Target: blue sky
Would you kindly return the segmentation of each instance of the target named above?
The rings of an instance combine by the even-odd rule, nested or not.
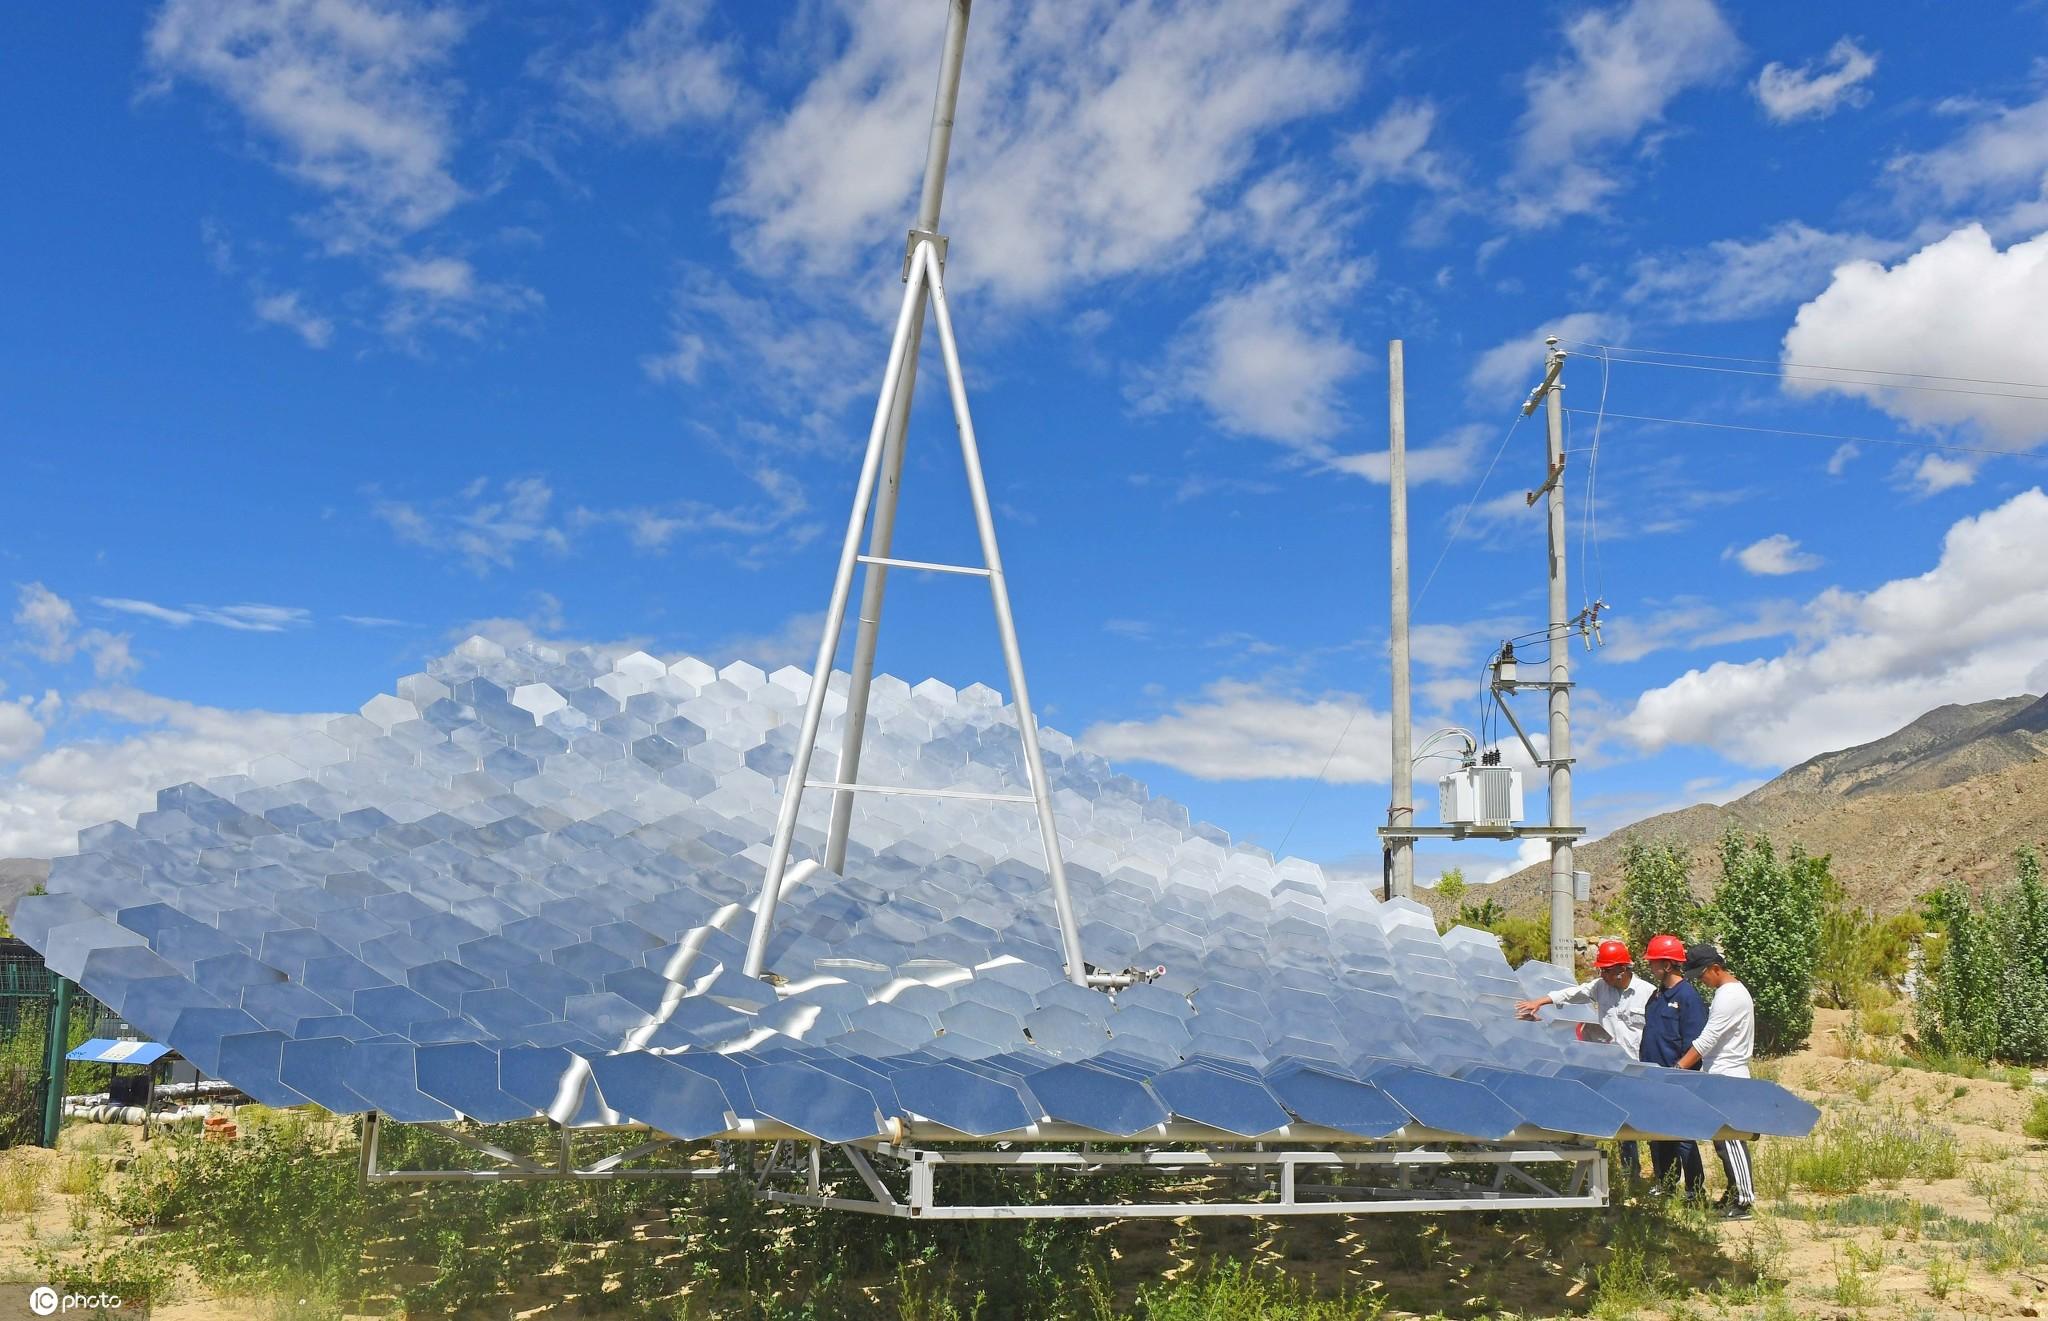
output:
[[[1442,562],[1417,610],[1418,722],[1475,722],[1478,668],[1497,641],[1541,625],[1540,427],[1507,432],[1551,329],[1570,342],[1571,597],[1610,603],[1603,650],[1579,654],[1580,809],[1596,828],[1745,787],[1812,753],[1880,735],[1930,706],[2048,688],[2048,506],[2037,449],[2047,437],[2048,89],[2041,6],[1864,10],[1680,0],[1395,12],[1322,0],[982,3],[972,23],[947,213],[950,293],[1041,715],[1238,835],[1332,864],[1376,866],[1386,795],[1385,342],[1406,340],[1416,583]],[[155,6],[14,6],[4,20],[11,204],[0,210],[0,396],[10,462],[0,543],[15,609],[0,664],[0,854],[60,852],[78,826],[136,811],[158,783],[226,770],[312,715],[351,709],[465,635],[641,642],[654,651],[807,664],[887,344],[945,12],[940,0],[737,5],[681,0],[603,8],[352,0],[177,0]],[[882,667],[963,684],[1002,676],[985,597],[969,583],[893,580]],[[966,558],[973,536],[932,350],[915,425],[898,554]]]

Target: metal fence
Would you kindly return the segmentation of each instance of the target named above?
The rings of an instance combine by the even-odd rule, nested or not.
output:
[[[54,1036],[61,1045],[55,1052],[60,1069],[58,1088],[63,1088],[62,1052],[84,1041],[101,1015],[99,1004],[47,968],[40,954],[20,940],[0,937],[0,1149],[26,1143],[54,1144],[56,1121],[61,1114],[61,1095],[52,1103],[51,1072]]]

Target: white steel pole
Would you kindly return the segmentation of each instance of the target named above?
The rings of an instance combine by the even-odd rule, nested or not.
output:
[[[1549,822],[1554,828],[1572,825],[1569,662],[1566,581],[1566,515],[1563,482],[1564,451],[1561,371],[1565,356],[1554,336],[1547,339],[1546,374],[1550,382],[1546,397],[1548,482],[1549,744],[1547,751]],[[1574,844],[1570,838],[1552,838],[1550,862],[1550,962],[1570,971],[1574,956]]]
[[[1076,918],[1065,872],[1022,659],[968,403],[953,327],[950,320],[935,248],[927,242],[921,250],[937,322],[956,426],[989,582],[1006,667],[1014,698],[1027,771],[1036,807],[1068,979],[1078,986],[1088,986]]]
[[[950,0],[923,182],[914,234],[937,232],[972,0]],[[885,564],[866,565],[854,647],[837,779],[845,783],[856,783],[888,574]],[[890,556],[902,475],[905,441],[914,395],[925,310],[922,296],[914,309],[909,345],[886,435],[868,555],[883,560]],[[843,789],[834,793],[823,866],[833,873],[843,872],[853,805],[853,792]]]
[[[822,637],[809,684],[805,714],[783,794],[774,841],[749,939],[744,973],[757,978],[763,970],[768,940],[793,842],[799,808],[815,745],[859,550],[859,541],[876,483],[884,437],[902,375],[913,313],[925,289],[923,266],[911,273],[900,309],[840,558]]]
[[[1387,824],[1393,827],[1413,827],[1413,815],[1407,507],[1405,483],[1405,396],[1403,340],[1389,341],[1389,437],[1390,563],[1390,657],[1392,676],[1392,785]],[[1395,897],[1412,897],[1414,882],[1414,839],[1391,837],[1391,891]]]

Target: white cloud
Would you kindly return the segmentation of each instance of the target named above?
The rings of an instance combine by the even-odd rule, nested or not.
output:
[[[44,736],[44,725],[37,717],[32,699],[24,698],[0,702],[0,763],[10,763],[20,759],[40,746]]]
[[[168,607],[150,601],[128,598],[96,598],[93,603],[104,608],[149,618],[178,627],[201,622],[237,631],[277,632],[311,623],[311,612],[303,608],[249,603],[225,606],[188,605],[181,608]]]
[[[455,646],[471,637],[480,637],[511,649],[530,643],[538,643],[563,652],[585,649],[601,653],[622,654],[637,650],[651,650],[655,644],[647,636],[631,635],[624,638],[597,640],[575,637],[570,633],[563,604],[554,594],[542,591],[531,594],[529,611],[522,615],[473,619],[449,629],[444,636],[448,645]]]
[[[171,0],[160,11],[146,39],[150,62],[165,79],[188,79],[205,84],[228,100],[277,150],[281,169],[332,200],[328,238],[338,247],[352,247],[386,234],[414,232],[447,214],[465,195],[450,173],[453,88],[443,69],[464,29],[457,11],[390,0]]]
[[[1945,536],[1939,562],[1925,574],[1893,580],[1865,594],[1830,588],[1808,603],[1802,636],[1780,656],[1691,670],[1673,682],[1641,694],[1624,726],[1632,740],[1649,752],[1677,743],[1707,746],[1740,763],[1760,767],[1788,766],[1819,752],[1869,741],[1944,703],[1968,703],[2029,692],[2048,653],[2048,559],[2038,552],[2048,541],[2048,497],[2037,487],[1953,526]]]
[[[1475,457],[1484,443],[1498,438],[1495,429],[1485,424],[1467,424],[1455,428],[1427,445],[1409,448],[1404,464],[1406,480],[1410,486],[1460,481],[1471,476]],[[1331,456],[1329,466],[1383,485],[1390,480],[1390,456],[1386,450]]]
[[[1270,131],[1342,105],[1359,82],[1361,60],[1336,44],[1343,8],[1329,0],[1281,0],[1249,7],[1224,1],[1042,0],[977,11],[948,187],[948,225],[974,241],[957,246],[948,265],[955,284],[984,285],[1006,300],[1037,301],[1084,282],[1184,263],[1201,255],[1211,223]],[[941,30],[933,9],[871,0],[842,0],[820,10],[845,29],[836,53],[781,117],[761,126],[743,152],[721,207],[746,222],[744,252],[758,266],[838,273],[908,217],[923,158]]]
[[[1863,50],[1853,38],[1845,36],[1832,46],[1823,63],[1811,62],[1792,68],[1773,61],[1762,69],[1752,89],[1769,117],[1777,123],[1828,116],[1844,105],[1860,106],[1869,100],[1869,90],[1862,85],[1877,71],[1877,57]]]
[[[660,504],[603,510],[580,507],[571,514],[571,523],[578,528],[607,524],[623,527],[636,550],[661,552],[679,535],[706,533],[735,537],[752,549],[765,538],[777,537],[790,546],[805,544],[817,529],[792,526],[809,508],[800,483],[786,472],[763,464],[746,474],[761,490],[764,498],[749,504],[674,499]]]
[[[26,647],[43,660],[59,664],[68,662],[82,652],[88,656],[99,679],[120,679],[140,668],[130,650],[131,636],[96,628],[79,631],[77,614],[71,603],[38,582],[20,585],[14,622],[26,633]]]
[[[719,368],[726,388],[752,394],[782,416],[812,422],[836,414],[860,398],[871,400],[879,385],[882,349],[872,332],[789,299],[751,296],[711,269],[693,266],[684,268],[671,301],[668,349],[641,359],[642,371],[654,382],[689,386],[701,384],[707,367]],[[845,432],[832,428],[830,444],[844,446]],[[812,424],[799,430],[815,439],[822,428]]]
[[[1327,779],[1335,783],[1388,783],[1389,717],[1356,695],[1292,696],[1252,684],[1221,682],[1208,686],[1199,699],[1179,702],[1171,712],[1147,721],[1101,723],[1088,727],[1079,740],[1092,751],[1109,758],[1157,763],[1204,780],[1312,778],[1328,763]],[[1348,727],[1339,748],[1338,735]]]
[[[141,729],[126,738],[68,743],[43,752],[0,779],[0,856],[44,857],[74,849],[76,831],[111,819],[132,822],[138,813],[153,808],[156,790],[175,784],[244,770],[249,762],[282,746],[297,734],[322,728],[333,717],[210,708],[126,689],[91,690],[77,699],[74,706]]]
[[[1936,452],[1922,456],[1913,469],[1912,481],[1916,489],[1923,495],[1931,495],[1972,484],[1976,476],[1976,464],[1970,460],[1953,458]]]
[[[1601,313],[1577,312],[1557,317],[1525,333],[1510,338],[1480,354],[1467,377],[1474,390],[1505,403],[1516,400],[1541,381],[1546,353],[1545,337],[1554,335],[1562,340],[1596,342],[1619,340],[1627,336],[1628,324],[1620,318]],[[1567,353],[1576,351],[1573,344],[1564,344]]]
[[[1344,139],[1337,150],[1357,167],[1361,182],[1368,186],[1391,182],[1410,183],[1435,191],[1451,191],[1459,186],[1456,168],[1441,151],[1429,147],[1438,117],[1436,104],[1427,99],[1397,101],[1373,124]]]
[[[1657,652],[1676,649],[1687,652],[1797,633],[1803,617],[1793,602],[1778,600],[1753,601],[1737,611],[1698,597],[1677,599],[1664,608],[1611,613],[1603,627],[1604,643],[1593,655],[1602,663],[1628,663]]]
[[[796,665],[808,671],[815,664],[818,648],[823,636],[825,620],[824,611],[793,613],[771,632],[736,634],[719,640],[703,649],[703,658],[719,663],[742,659],[770,671],[785,665]],[[849,620],[841,635],[842,647],[850,642],[855,628]]]
[[[1908,189],[1924,191],[1949,206],[2013,203],[2013,210],[2000,219],[2001,227],[2025,223],[2036,229],[2048,225],[2048,96],[2012,107],[1961,101],[1940,108],[1971,117],[1972,123],[1951,141],[1928,152],[1901,155],[1887,164],[1892,176]]]
[[[1802,550],[1799,541],[1783,533],[1770,535],[1747,546],[1725,552],[1724,558],[1732,558],[1748,573],[1759,576],[1781,576],[1814,570],[1823,563],[1821,557]]]
[[[588,53],[568,71],[568,82],[578,93],[635,133],[654,136],[681,125],[715,121],[731,111],[743,92],[732,67],[737,54],[734,43],[707,39],[703,23],[710,9],[709,0],[655,0],[643,17],[620,40]]]
[[[382,322],[386,333],[399,340],[408,339],[423,327],[438,328],[470,338],[479,337],[498,315],[534,310],[544,302],[539,292],[512,282],[493,282],[480,279],[472,263],[463,258],[442,255],[427,257],[397,257],[385,267],[381,280],[393,293]]]
[[[331,320],[304,307],[301,294],[295,290],[257,296],[253,309],[260,320],[288,329],[299,336],[310,348],[326,348],[331,341],[335,325]]]
[[[1671,101],[1687,89],[1716,81],[1731,70],[1741,51],[1740,43],[1713,0],[1630,0],[1613,8],[1582,11],[1563,29],[1568,55],[1529,74],[1526,80],[1528,103],[1519,125],[1517,199],[1513,218],[1525,225],[1549,224],[1572,214],[1595,211],[1620,185],[1601,158],[1661,120]]]
[[[494,485],[481,477],[464,488],[455,499],[442,501],[427,509],[405,501],[377,500],[372,513],[391,528],[399,540],[431,549],[455,551],[479,576],[497,568],[510,568],[521,550],[537,545],[560,553],[568,548],[567,535],[549,519],[553,490],[543,477],[510,478]]]
[[[1364,356],[1343,337],[1335,322],[1341,297],[1363,280],[1363,269],[1355,265],[1348,270],[1289,269],[1218,297],[1192,320],[1172,349],[1172,393],[1200,401],[1227,431],[1310,447],[1337,433],[1346,418],[1339,386],[1364,366]]]
[[[1509,861],[1497,864],[1477,880],[1479,884],[1491,884],[1548,859],[1550,855],[1550,846],[1548,841],[1530,839],[1521,841],[1517,844],[1514,857]]]
[[[1831,476],[1840,476],[1846,471],[1849,464],[1861,454],[1861,448],[1853,442],[1844,442],[1832,452],[1826,464],[1826,473]]]
[[[2000,251],[1983,227],[1973,224],[1952,232],[1889,268],[1874,261],[1854,261],[1839,267],[1827,289],[1802,307],[1783,341],[1783,361],[2007,381],[2048,382],[2048,337],[2041,334],[2041,309],[2048,306],[2048,232]],[[1971,423],[1996,440],[2029,448],[2048,440],[2048,390],[1986,385],[1969,394],[1949,389],[1893,389],[1845,374],[1808,372],[1787,380],[1786,391],[1803,396],[1834,392],[1864,399],[1904,423],[1930,429]],[[1914,386],[1945,384],[1913,379]]]
[[[1123,618],[1113,618],[1103,622],[1102,628],[1104,632],[1131,642],[1147,642],[1153,640],[1157,631],[1156,626],[1151,622],[1146,620]]]
[[[474,268],[465,259],[442,257],[401,259],[386,272],[385,279],[393,288],[438,299],[463,300],[475,297],[477,283]]]
[[[1675,324],[1744,320],[1808,298],[1825,286],[1839,264],[1859,258],[1890,258],[1902,245],[1862,234],[1822,231],[1796,221],[1786,221],[1756,240],[1722,239],[1689,251],[1637,259],[1627,299],[1659,320]]]
[[[28,634],[28,646],[44,660],[55,662],[67,661],[77,651],[72,635],[78,623],[75,610],[69,602],[38,582],[22,585],[18,590],[18,607],[13,621]]]
[[[453,173],[461,86],[447,68],[469,21],[460,8],[418,0],[167,0],[147,35],[149,61],[163,87],[183,80],[208,87],[236,108],[279,169],[325,200],[319,211],[296,220],[329,253],[357,254],[375,273],[389,300],[380,320],[386,334],[404,344],[428,328],[476,338],[495,318],[539,307],[541,295],[515,283],[482,279],[463,257],[408,254],[404,246],[471,198]],[[290,330],[312,347],[325,348],[336,334],[333,320],[308,308],[303,294],[251,278],[255,315]],[[225,274],[235,265],[233,249],[218,233],[208,233],[209,251]]]

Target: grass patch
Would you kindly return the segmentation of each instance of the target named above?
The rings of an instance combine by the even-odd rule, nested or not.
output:
[[[74,1155],[63,1162],[59,1169],[55,1184],[56,1192],[74,1197],[85,1196],[98,1187],[104,1168],[98,1159],[90,1155]]]
[[[42,1174],[38,1166],[30,1160],[21,1159],[0,1163],[0,1214],[31,1215],[40,1208],[42,1201]]]
[[[1995,1216],[2014,1216],[2025,1210],[2029,1203],[2029,1182],[2024,1171],[2005,1165],[1998,1165],[1972,1171],[1967,1181],[1971,1192],[1984,1200]]]
[[[1227,1261],[1191,1279],[1139,1290],[1139,1314],[1146,1321],[1369,1321],[1386,1311],[1387,1301],[1376,1296],[1321,1299],[1308,1295],[1299,1282],[1234,1261]],[[1105,1301],[1104,1293],[1097,1292],[1098,1305]]]
[[[1805,1213],[1810,1222],[1844,1228],[1877,1228],[1885,1241],[1901,1238],[1911,1241],[1918,1238],[1928,1215],[1941,1216],[1940,1210],[1905,1196],[1856,1193],[1807,1207]]]
[[[1672,1302],[1744,1295],[1763,1305],[1782,1288],[1782,1231],[1767,1217],[1754,1226],[1740,1259],[1704,1209],[1618,1207],[1608,1213],[1508,1211],[1442,1216],[1365,1216],[1271,1223],[1203,1217],[1177,1231],[1162,1222],[1003,1221],[911,1223],[758,1203],[750,1180],[360,1185],[353,1125],[319,1117],[251,1113],[237,1140],[217,1143],[172,1133],[133,1150],[125,1170],[69,1206],[95,1209],[94,1224],[51,1248],[77,1276],[167,1281],[187,1274],[246,1314],[283,1321],[327,1321],[340,1315],[506,1316],[548,1301],[563,1314],[647,1320],[732,1315],[756,1321],[849,1321],[881,1318],[1059,1321],[1348,1321],[1394,1310],[1459,1318],[1566,1314],[1593,1307],[1612,1318]],[[1072,1175],[998,1183],[966,1170],[946,1172],[948,1196],[976,1202],[1075,1200]],[[392,1125],[383,1130],[383,1158],[389,1168],[461,1168],[484,1163],[431,1132]],[[478,1135],[525,1156],[546,1156],[546,1126],[499,1125]],[[587,1162],[631,1144],[634,1134],[579,1137],[576,1157]],[[857,1192],[857,1176],[831,1161],[825,1171],[828,1192]],[[1090,1183],[1105,1196],[1133,1190],[1118,1173]],[[766,1151],[738,1144],[740,1160]]]
[[[1796,1188],[1827,1194],[1856,1193],[1873,1184],[1890,1186],[1909,1176],[1931,1181],[1956,1177],[1961,1165],[1960,1149],[1954,1134],[1947,1128],[1894,1115],[1827,1120],[1806,1140],[1761,1143],[1756,1180],[1760,1195],[1780,1199]]]

